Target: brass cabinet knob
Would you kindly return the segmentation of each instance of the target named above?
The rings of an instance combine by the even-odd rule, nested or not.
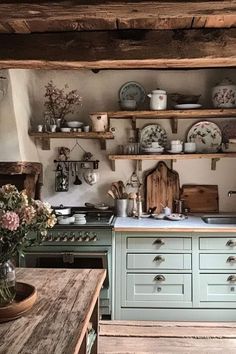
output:
[[[159,274],[154,277],[154,281],[165,281],[166,279],[164,275]]]
[[[228,240],[226,244],[226,246],[232,247],[236,246],[236,241],[230,240]]]
[[[229,256],[227,260],[227,262],[232,263],[236,262],[236,257],[234,256]]]
[[[236,280],[236,275],[230,275],[227,279],[227,281],[231,282],[235,282]]]
[[[164,262],[165,260],[166,259],[162,256],[160,255],[157,255],[153,260],[153,261],[160,262]]]
[[[156,239],[153,243],[153,245],[160,245],[160,246],[165,244],[164,240],[162,239]]]

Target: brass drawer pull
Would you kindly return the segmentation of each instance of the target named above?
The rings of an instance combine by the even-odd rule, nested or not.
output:
[[[236,275],[230,275],[227,279],[227,281],[232,282],[236,282]]]
[[[157,255],[153,260],[153,261],[160,262],[164,262],[165,260],[165,258],[159,255]]]
[[[236,241],[230,240],[228,240],[226,244],[226,246],[232,247],[236,246]]]
[[[160,275],[156,275],[154,278],[154,281],[165,281],[166,279],[164,276],[159,274]]]
[[[160,246],[165,244],[164,240],[162,239],[156,239],[153,243],[153,245],[160,245]]]
[[[229,256],[227,260],[227,262],[231,263],[236,262],[236,257],[234,256]]]

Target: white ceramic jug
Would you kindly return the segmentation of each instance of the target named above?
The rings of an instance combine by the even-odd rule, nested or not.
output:
[[[148,94],[148,96],[150,99],[150,109],[153,110],[165,110],[167,107],[167,96],[166,91],[162,90],[153,90],[151,94]]]

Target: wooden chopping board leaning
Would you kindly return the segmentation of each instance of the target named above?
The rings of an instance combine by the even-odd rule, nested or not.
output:
[[[169,207],[173,212],[173,201],[179,198],[180,189],[179,176],[177,172],[171,169],[169,169],[167,165],[162,161],[157,164],[156,168],[148,172],[145,178],[146,206],[146,211],[150,208],[156,207],[156,213],[161,213],[163,209],[163,205]]]

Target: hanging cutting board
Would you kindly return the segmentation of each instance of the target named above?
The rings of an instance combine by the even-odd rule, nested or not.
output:
[[[150,208],[156,207],[155,213],[160,213],[163,209],[162,203],[165,206],[167,206],[173,210],[173,199],[179,199],[180,186],[179,183],[179,176],[177,172],[170,169],[167,166],[163,161],[157,163],[156,169],[150,171],[146,176],[145,182],[146,198],[146,211]]]
[[[218,185],[183,185],[181,191],[181,199],[184,199],[184,206],[188,208],[191,213],[210,213],[219,212],[219,204],[218,189]]]

